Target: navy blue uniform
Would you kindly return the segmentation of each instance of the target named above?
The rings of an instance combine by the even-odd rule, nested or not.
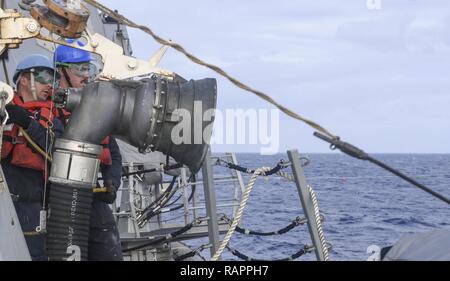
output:
[[[88,260],[115,261],[123,260],[119,235],[116,223],[110,206],[101,199],[102,194],[95,194],[92,206],[90,220],[90,229],[88,255],[89,255]],[[122,168],[122,159],[119,147],[116,141],[113,137],[110,137],[110,141],[108,145],[111,155],[112,165],[101,165],[100,167],[104,183],[107,181],[112,181],[113,187],[117,190],[121,184]]]
[[[45,183],[43,173],[44,172],[36,170],[22,167],[11,164],[11,155],[1,161],[2,167],[14,204],[19,221],[24,232],[35,232],[37,226],[39,226],[39,214],[42,207],[44,188]],[[47,260],[45,245],[45,235],[24,235],[32,260]],[[52,148],[54,141],[49,136],[47,142],[47,129],[42,126],[36,121],[32,120],[26,131],[33,141],[42,148]],[[53,119],[53,131],[56,137],[62,136],[63,131],[63,125],[58,119]],[[51,149],[47,149],[49,152]]]

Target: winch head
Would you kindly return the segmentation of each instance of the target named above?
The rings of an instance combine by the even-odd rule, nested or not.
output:
[[[44,27],[50,31],[66,38],[77,38],[81,37],[83,31],[85,30],[89,16],[89,12],[85,6],[80,1],[70,0],[42,0],[47,6],[33,5],[30,12],[32,17],[40,23]]]

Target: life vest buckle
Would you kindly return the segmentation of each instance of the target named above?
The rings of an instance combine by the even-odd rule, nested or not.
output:
[[[23,144],[26,142],[20,141],[15,137],[13,137],[11,141],[11,143],[14,145],[19,144]]]

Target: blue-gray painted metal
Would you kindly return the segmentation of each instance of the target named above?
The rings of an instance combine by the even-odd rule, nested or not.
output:
[[[31,259],[22,231],[7,185],[4,179],[4,175],[0,166],[0,261],[30,261]]]
[[[202,171],[204,192],[205,196],[206,214],[209,218],[208,222],[208,226],[209,240],[212,246],[210,250],[212,257],[218,249],[220,243],[218,222],[217,218],[217,214],[216,197],[213,176],[213,168],[211,162],[211,153],[209,148],[206,153],[205,159],[203,163]]]
[[[325,261],[324,253],[321,242],[319,237],[318,228],[315,218],[314,208],[312,200],[309,191],[304,172],[300,159],[300,153],[296,150],[292,150],[287,152],[289,159],[292,164],[292,169],[298,191],[303,209],[306,217],[308,221],[307,222],[311,238],[315,248],[315,253],[318,261]]]

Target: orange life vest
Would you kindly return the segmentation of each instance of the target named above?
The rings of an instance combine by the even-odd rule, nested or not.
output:
[[[112,165],[112,159],[110,151],[109,146],[108,146],[110,142],[110,137],[108,136],[103,140],[101,144],[103,147],[102,153],[100,157],[101,163],[104,165]]]
[[[45,171],[45,160],[43,156],[33,149],[31,145],[29,145],[25,137],[20,134],[19,127],[15,124],[11,124],[4,129],[3,143],[1,151],[2,160],[6,158],[12,153],[11,164],[22,167],[36,170]],[[52,101],[40,102],[30,102],[24,103],[21,98],[15,95],[13,100],[15,104],[24,108],[35,115],[35,119],[45,128],[51,127],[54,117],[51,111],[52,105]]]
[[[71,114],[71,113],[65,110],[66,109],[58,108],[54,108],[53,112],[54,116],[60,119],[63,124],[64,128],[65,128],[68,122],[69,118]]]

